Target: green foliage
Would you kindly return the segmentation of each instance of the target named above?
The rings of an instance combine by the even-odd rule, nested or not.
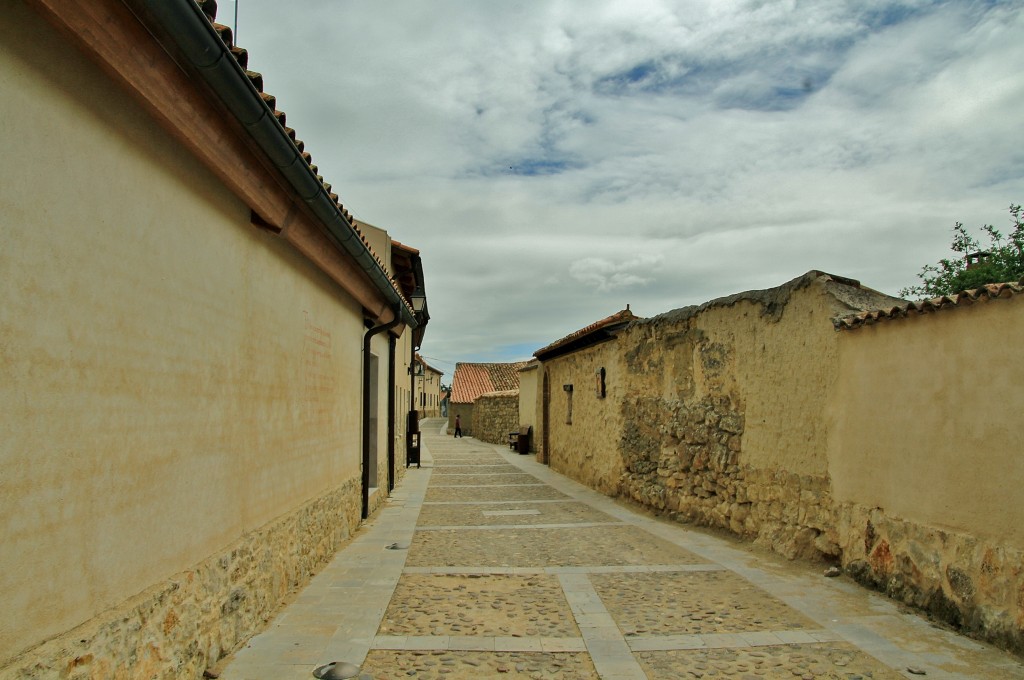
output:
[[[901,297],[917,299],[951,295],[991,283],[1014,282],[1024,279],[1024,212],[1021,205],[1010,205],[1009,210],[1014,229],[1006,237],[991,225],[986,225],[981,228],[982,233],[988,237],[989,244],[985,247],[958,222],[954,225],[954,233],[951,249],[960,255],[954,259],[941,259],[937,265],[925,265],[917,276],[923,283],[903,289],[899,293]],[[969,268],[966,257],[978,253],[988,253],[986,257]]]

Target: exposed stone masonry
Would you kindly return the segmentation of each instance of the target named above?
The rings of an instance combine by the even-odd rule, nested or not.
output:
[[[302,587],[349,540],[361,521],[358,477],[296,511],[244,536],[229,549],[144,592],[119,607],[33,650],[0,671],[0,680],[56,678],[79,680],[146,678],[201,678],[205,670],[240,646],[269,620],[289,593]]]
[[[496,444],[507,444],[510,433],[519,429],[519,394],[518,390],[505,391],[488,393],[478,397],[474,404],[473,425],[473,436],[483,441]]]
[[[623,403],[626,426],[620,445],[626,468],[621,488],[628,497],[681,521],[724,529],[756,541],[788,557],[820,558],[838,555],[827,479],[776,470],[764,470],[738,464],[745,419],[726,397],[707,397],[694,403],[640,397]]]

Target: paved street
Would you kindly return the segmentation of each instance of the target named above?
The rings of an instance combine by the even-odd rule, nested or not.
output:
[[[335,660],[361,665],[362,678],[535,679],[541,678],[621,680],[695,678],[791,679],[796,678],[1023,678],[1024,667],[1012,657],[934,626],[844,578],[827,579],[819,567],[790,563],[732,541],[639,514],[548,470],[530,457],[470,438],[456,440],[441,434],[442,420],[423,422],[423,469],[412,468],[385,507],[277,618],[223,669],[223,680],[273,680],[311,678],[315,667]]]

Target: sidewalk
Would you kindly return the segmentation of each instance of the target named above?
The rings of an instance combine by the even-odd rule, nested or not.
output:
[[[1018,679],[1024,677],[1024,666],[1008,655],[935,626],[843,578],[826,579],[819,568],[787,562],[729,541],[639,514],[503,447],[444,435],[441,420],[423,421],[423,469],[411,468],[386,505],[355,538],[267,628],[235,656],[220,676],[225,680],[311,679],[314,668],[335,660],[360,665],[363,678],[447,678],[453,680],[492,678],[537,678],[626,680],[692,678],[969,678]]]

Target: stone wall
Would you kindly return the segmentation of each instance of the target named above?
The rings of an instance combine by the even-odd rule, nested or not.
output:
[[[475,400],[473,417],[474,421],[472,436],[483,441],[496,444],[508,444],[510,433],[519,429],[519,390],[493,392],[482,395]]]
[[[855,307],[860,296],[872,297],[843,280],[811,274],[769,291],[755,291],[634,323],[618,339],[626,373],[619,452],[625,467],[622,477],[623,495],[679,520],[727,530],[787,556],[836,560],[839,550],[832,514],[827,462],[827,431],[823,426],[827,394],[835,375],[836,335],[830,317]]]
[[[1002,405],[1024,401],[1024,366],[997,349],[1024,333],[1024,301],[1014,295],[847,333],[835,333],[831,319],[862,309],[892,308],[893,300],[845,279],[812,273],[776,289],[745,293],[633,323],[601,349],[589,348],[543,364],[551,379],[551,466],[595,488],[630,499],[680,521],[725,530],[792,558],[814,559],[840,565],[851,577],[974,634],[1020,653],[1024,648],[1024,506],[1017,501],[1024,486],[1019,426]],[[622,385],[613,402],[620,416],[575,410],[573,426],[581,438],[562,437],[560,384],[587,381],[597,354],[610,348],[621,358]],[[617,429],[613,447],[589,440],[584,433],[607,430],[611,421]],[[592,470],[622,466],[618,489],[597,478]]]
[[[351,537],[360,523],[359,478],[246,535],[230,547],[161,584],[152,587],[119,606],[11,661],[0,670],[0,680],[123,680],[141,678],[173,680],[199,678],[220,659],[237,649],[256,631],[268,622],[288,594],[302,587]]]

